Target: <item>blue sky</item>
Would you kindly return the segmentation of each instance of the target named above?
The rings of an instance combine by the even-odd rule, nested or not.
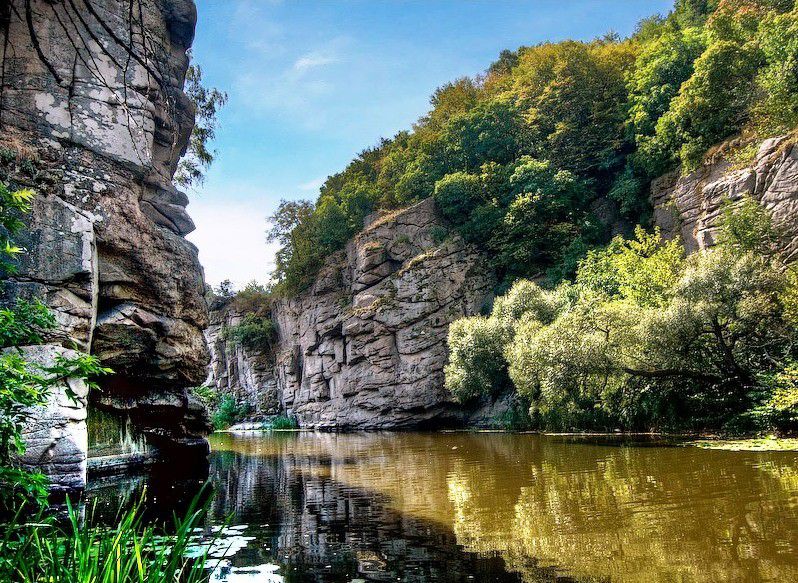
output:
[[[198,246],[208,282],[215,285],[227,277],[240,286],[251,280],[267,281],[275,251],[265,243],[266,220],[281,199],[315,198],[325,177],[343,168],[356,153],[407,127],[427,111],[433,89],[460,76],[480,74],[502,51],[549,40],[590,39],[612,30],[626,36],[642,17],[669,11],[673,0],[382,1],[196,0],[199,16],[194,47],[195,60],[203,67],[205,82],[228,92],[229,100],[221,115],[215,148],[219,154],[204,184],[192,190],[189,211],[198,227],[188,238]]]

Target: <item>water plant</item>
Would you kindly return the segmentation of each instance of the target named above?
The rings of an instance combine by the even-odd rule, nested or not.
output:
[[[203,525],[207,508],[207,498],[202,490],[192,501],[183,517],[175,516],[173,524],[166,526],[148,523],[144,519],[144,498],[119,513],[113,526],[92,526],[93,507],[85,518],[82,509],[66,500],[66,517],[59,519],[51,513],[45,515],[40,509],[32,518],[23,505],[6,523],[0,525],[0,580],[24,583],[54,582],[73,583],[199,583],[208,579],[205,564],[208,544],[197,547],[197,533]]]

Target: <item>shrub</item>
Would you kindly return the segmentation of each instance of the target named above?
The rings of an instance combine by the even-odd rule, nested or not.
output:
[[[216,430],[221,430],[226,429],[245,418],[253,410],[250,404],[236,400],[233,396],[228,395],[220,398],[217,408],[211,414],[212,424]]]
[[[228,328],[225,333],[227,338],[235,345],[238,344],[252,350],[256,350],[271,351],[276,335],[276,328],[273,321],[269,318],[250,313],[245,315],[240,323]]]
[[[784,428],[794,421],[794,369],[796,277],[776,255],[765,256],[750,249],[760,249],[762,234],[770,232],[760,209],[753,209],[751,200],[727,209],[723,224],[722,247],[685,257],[680,244],[638,229],[635,240],[615,239],[606,249],[589,253],[578,269],[576,283],[545,292],[532,282],[517,282],[507,295],[497,299],[490,318],[462,320],[453,324],[452,358],[446,369],[448,387],[471,394],[490,391],[489,380],[506,365],[512,386],[530,402],[532,418],[542,426],[554,429],[595,429],[669,427],[704,429],[762,427],[765,421]],[[497,330],[494,342],[487,342],[485,331],[493,324]]]
[[[449,328],[448,343],[450,353],[448,363],[445,368],[445,386],[461,403],[482,395],[495,393],[503,387],[506,374],[506,364],[501,355],[505,340],[502,329],[497,320],[478,316],[455,321]]]
[[[467,220],[470,214],[481,201],[481,184],[478,176],[462,172],[458,172],[445,176],[435,183],[434,197],[438,208],[445,218],[455,224],[461,224]]]
[[[290,430],[298,428],[298,423],[295,417],[282,416],[278,416],[273,419],[271,423],[271,428],[277,430]]]

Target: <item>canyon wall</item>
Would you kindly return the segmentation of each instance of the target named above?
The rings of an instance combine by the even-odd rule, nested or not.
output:
[[[228,343],[220,331],[239,322],[242,315],[228,308],[217,310],[207,336],[214,356],[209,381],[220,390],[273,412],[274,408],[296,417],[305,427],[401,428],[429,425],[490,425],[513,405],[504,399],[468,410],[454,403],[443,385],[448,325],[459,316],[477,314],[490,302],[495,281],[484,255],[449,232],[438,218],[431,198],[409,208],[376,218],[342,251],[329,258],[313,286],[297,297],[280,301],[272,308],[279,335],[276,356],[260,354]],[[770,210],[784,238],[783,247],[788,258],[794,259],[798,247],[798,149],[785,136],[764,141],[751,164],[736,165],[720,159],[684,176],[674,172],[654,182],[651,193],[653,220],[667,238],[681,237],[689,252],[713,246],[724,204],[749,194]]]
[[[344,249],[329,258],[313,286],[296,297],[278,301],[271,310],[279,334],[275,354],[267,364],[248,351],[219,340],[218,328],[211,326],[209,338],[214,356],[211,379],[220,391],[242,396],[252,393],[251,381],[259,377],[266,380],[264,387],[270,407],[297,418],[302,427],[367,429],[490,424],[511,405],[506,399],[480,403],[467,408],[457,405],[443,385],[443,368],[447,359],[446,339],[449,323],[463,316],[477,314],[491,303],[495,280],[485,256],[446,228],[436,213],[433,199],[427,199],[409,208],[370,218],[365,228]],[[232,326],[240,316],[228,311],[218,326]]]
[[[231,395],[238,401],[250,404],[258,415],[278,414],[281,408],[279,391],[275,374],[274,355],[267,351],[253,351],[240,344],[229,340],[226,331],[240,324],[244,316],[229,299],[215,302],[211,305],[210,322],[205,334],[211,358],[205,386],[214,386],[221,395]]]
[[[772,213],[774,224],[781,234],[780,245],[788,261],[794,261],[798,252],[798,148],[790,138],[783,136],[764,140],[751,164],[735,165],[723,159],[704,166],[692,173],[683,176],[676,172],[664,176],[653,183],[651,200],[654,208],[654,224],[659,226],[667,238],[681,237],[689,253],[715,245],[725,202],[736,201],[747,195],[758,201]]]
[[[183,237],[194,228],[185,208],[189,199],[171,183],[179,158],[184,154],[193,125],[194,108],[182,90],[197,15],[193,0],[141,0],[133,4],[119,0],[86,0],[77,3],[13,0],[0,7],[2,26],[2,84],[0,88],[0,179],[16,188],[32,188],[37,194],[25,233],[16,239],[29,251],[20,260],[19,273],[5,283],[2,292],[6,303],[18,297],[41,297],[55,312],[61,329],[46,340],[51,345],[91,351],[116,372],[103,382],[102,391],[88,396],[93,406],[129,412],[153,440],[164,447],[177,444],[207,447],[202,437],[208,425],[203,409],[188,396],[185,388],[203,382],[208,355],[202,334],[207,322],[203,275],[195,247]],[[47,441],[53,437],[40,430],[37,443],[30,443],[26,462],[51,474],[59,474],[58,448]],[[85,469],[71,483],[85,482]]]
[[[409,208],[377,218],[349,243],[345,250],[331,257],[310,289],[296,297],[278,302],[272,311],[279,337],[275,367],[284,410],[297,417],[302,426],[375,428],[420,426],[431,422],[448,423],[461,414],[443,385],[443,369],[446,359],[448,324],[463,316],[477,314],[490,301],[495,279],[485,257],[455,234],[448,233],[435,213],[434,201],[430,198]]]

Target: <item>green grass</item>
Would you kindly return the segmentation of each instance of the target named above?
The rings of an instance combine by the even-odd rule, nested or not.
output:
[[[119,514],[116,525],[111,527],[87,526],[91,519],[84,519],[82,512],[67,502],[67,520],[58,520],[40,513],[38,519],[32,520],[21,510],[0,526],[0,581],[12,581],[22,583],[56,582],[63,583],[197,583],[207,581],[208,575],[204,567],[206,551],[200,550],[198,559],[186,558],[190,554],[197,555],[195,530],[203,525],[207,507],[200,503],[202,492],[192,503],[183,518],[175,518],[173,528],[167,529],[146,523],[143,519],[143,507],[141,501]]]
[[[298,429],[298,424],[296,419],[291,417],[285,416],[278,416],[272,420],[271,425],[271,429],[278,430]]]

